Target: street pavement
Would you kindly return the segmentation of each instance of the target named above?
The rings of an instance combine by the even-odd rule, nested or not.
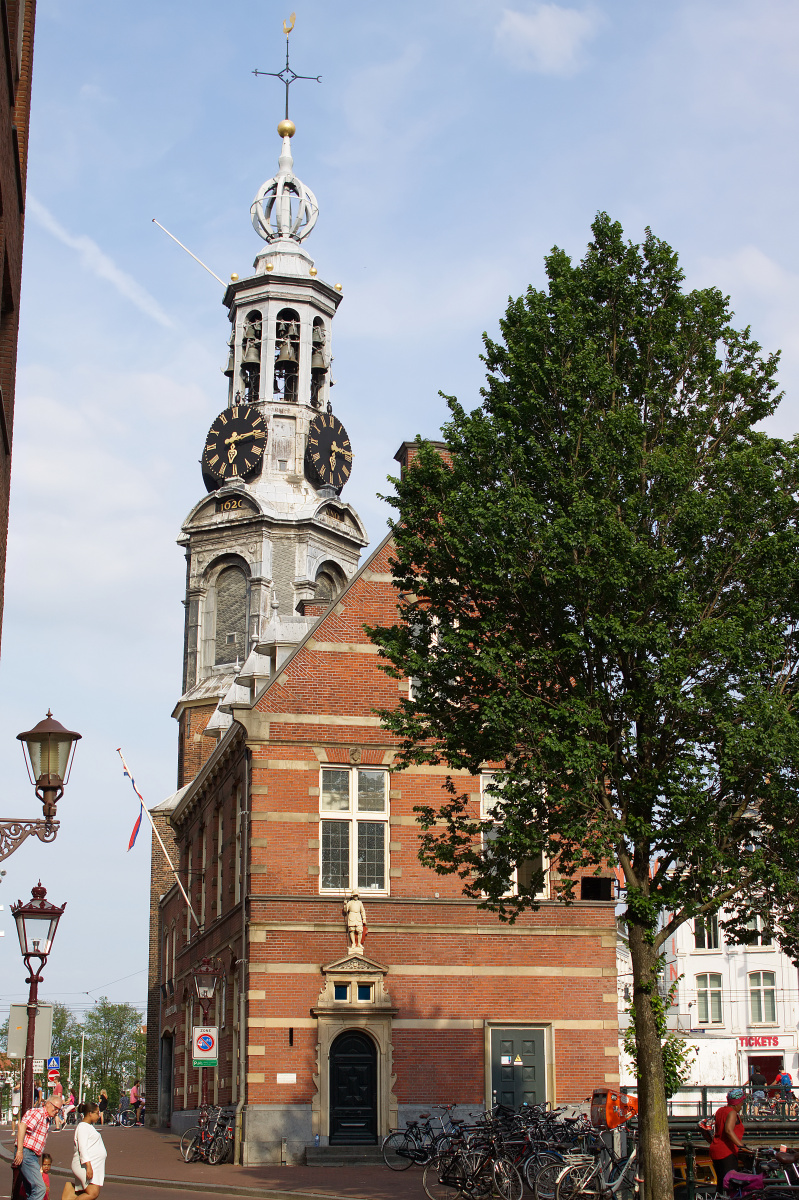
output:
[[[103,1200],[111,1194],[127,1200],[180,1200],[202,1196],[210,1200],[217,1196],[261,1197],[265,1200],[309,1200],[313,1197],[343,1197],[349,1200],[424,1200],[419,1167],[398,1174],[383,1166],[318,1167],[292,1166],[239,1167],[228,1164],[213,1166],[203,1163],[185,1163],[179,1151],[179,1138],[172,1134],[144,1128],[109,1127],[101,1130],[107,1151],[106,1182],[101,1194]],[[54,1167],[68,1172],[73,1152],[74,1127],[48,1135],[47,1150],[52,1154]],[[0,1162],[0,1200],[6,1200],[10,1193],[11,1170]],[[0,1130],[0,1152],[6,1160],[12,1152],[12,1131],[6,1127]],[[65,1175],[54,1170],[51,1182],[51,1200],[59,1200]]]

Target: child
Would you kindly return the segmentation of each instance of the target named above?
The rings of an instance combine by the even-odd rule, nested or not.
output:
[[[52,1164],[52,1156],[45,1151],[42,1156],[41,1163],[42,1178],[47,1190],[43,1200],[50,1200],[50,1172]]]

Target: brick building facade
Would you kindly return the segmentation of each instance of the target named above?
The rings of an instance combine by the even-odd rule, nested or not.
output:
[[[0,21],[2,25],[0,83],[0,478],[0,624],[3,613],[16,371],[23,245],[24,219],[34,33],[36,9],[35,0],[0,0]]]
[[[291,172],[291,122],[281,123],[280,172],[258,194],[275,197],[267,249],[256,258],[254,276],[233,283],[224,297],[232,318],[228,406],[212,428],[205,450],[236,466],[238,442],[261,446],[258,465],[248,476],[205,478],[210,494],[191,511],[180,538],[188,559],[183,693],[174,713],[179,725],[179,791],[158,806],[153,816],[169,833],[195,918],[153,849],[148,1076],[149,1114],[178,1130],[194,1122],[201,1095],[200,1073],[193,1065],[191,1029],[202,1022],[192,977],[204,957],[216,958],[223,972],[208,1022],[218,1028],[219,1061],[208,1077],[209,1101],[236,1105],[238,1162],[300,1161],[308,1144],[372,1143],[423,1105],[582,1101],[594,1085],[618,1082],[614,903],[592,877],[571,908],[553,899],[554,870],[547,873],[540,909],[509,926],[462,896],[459,880],[421,867],[415,805],[440,802],[446,768],[393,769],[397,743],[382,727],[374,709],[395,704],[410,685],[383,672],[364,626],[393,622],[397,612],[388,538],[359,569],[365,534],[356,512],[340,496],[352,457],[345,431],[330,411],[328,371],[331,326],[341,292],[320,280],[300,242],[316,217],[309,193]],[[363,946],[350,945],[342,910],[354,889],[360,893],[368,924]],[[483,813],[485,777],[460,777],[455,786],[471,795],[475,814]],[[299,210],[278,207],[290,188]]]

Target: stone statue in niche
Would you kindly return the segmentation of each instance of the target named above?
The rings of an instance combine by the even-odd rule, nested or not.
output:
[[[357,954],[363,954],[363,935],[366,922],[366,914],[358,892],[354,890],[342,909],[346,920],[346,927],[349,952]]]

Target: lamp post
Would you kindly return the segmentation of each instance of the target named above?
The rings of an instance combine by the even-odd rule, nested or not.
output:
[[[64,728],[48,711],[47,716],[32,729],[16,736],[22,743],[29,778],[43,806],[43,819],[26,820],[15,818],[0,818],[0,861],[4,860],[32,834],[45,843],[55,839],[59,826],[56,816],[58,802],[68,781],[76,745],[81,735]]]
[[[216,991],[217,983],[224,973],[223,965],[212,958],[204,957],[194,973],[194,979],[197,996],[203,1015],[203,1024],[208,1025],[208,1013]],[[201,1104],[204,1109],[207,1105],[207,1068],[201,1066]]]
[[[50,953],[58,924],[66,906],[57,907],[46,899],[46,890],[40,882],[32,890],[31,900],[24,905],[20,900],[11,910],[16,923],[22,956],[29,974],[26,980],[30,987],[27,1009],[28,1017],[27,1036],[20,1111],[21,1118],[33,1104],[33,1072],[35,1025],[37,1011],[38,985],[42,980],[42,970]],[[37,959],[38,963],[34,968],[32,959]]]

